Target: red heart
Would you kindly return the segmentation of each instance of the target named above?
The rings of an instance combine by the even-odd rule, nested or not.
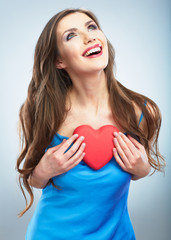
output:
[[[73,134],[78,134],[79,136],[83,136],[85,137],[84,141],[86,145],[84,152],[86,153],[84,159],[83,159],[86,163],[88,165],[92,168],[96,170],[100,169],[101,168],[111,160],[113,156],[113,149],[114,145],[113,140],[113,132],[119,132],[119,130],[115,127],[111,125],[105,125],[96,130],[91,127],[88,125],[81,125],[75,129]]]

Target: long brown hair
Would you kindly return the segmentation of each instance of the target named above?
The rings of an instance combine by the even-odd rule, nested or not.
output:
[[[40,160],[44,153],[46,148],[50,143],[54,135],[65,118],[67,114],[66,104],[66,100],[69,89],[72,87],[72,82],[66,71],[55,67],[56,60],[59,55],[59,50],[57,46],[56,29],[59,22],[63,17],[71,13],[80,12],[85,14],[95,21],[99,28],[100,28],[98,20],[91,11],[80,9],[66,9],[53,16],[46,25],[39,38],[35,49],[34,62],[32,78],[28,88],[28,94],[25,102],[21,107],[19,116],[20,120],[20,134],[22,146],[20,155],[18,156],[16,168],[19,173],[19,183],[26,201],[26,208],[18,215],[21,216],[31,207],[34,198],[32,189],[28,182],[28,178]],[[108,64],[105,70],[112,112],[115,119],[122,128],[137,135],[140,139],[146,150],[151,165],[155,170],[162,171],[162,167],[164,166],[164,160],[158,150],[158,138],[161,122],[161,115],[158,106],[150,99],[140,94],[134,92],[128,89],[115,79],[113,72],[113,68],[115,64],[115,53],[113,47],[107,39],[109,55]],[[146,130],[143,130],[138,127],[138,123],[135,111],[135,108],[134,103],[143,111],[145,120],[147,124]],[[30,202],[28,203],[23,187],[24,185],[30,196]],[[143,104],[146,100],[148,103],[147,107]],[[149,143],[153,136],[153,143]]]

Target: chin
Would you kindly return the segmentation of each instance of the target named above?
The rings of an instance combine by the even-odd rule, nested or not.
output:
[[[89,69],[87,68],[87,72],[89,70],[89,72],[95,72],[93,73],[97,72],[101,72],[102,71],[107,67],[108,63],[108,62],[104,63],[100,63],[95,65],[94,63],[94,65],[92,64]]]
[[[95,66],[96,70],[103,70],[107,67],[108,63],[108,61],[104,61],[106,62],[99,63]]]

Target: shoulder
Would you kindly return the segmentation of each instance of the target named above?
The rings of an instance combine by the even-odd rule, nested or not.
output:
[[[137,123],[139,123],[139,129],[143,132],[146,137],[148,136],[149,128],[149,124],[151,129],[156,128],[157,122],[160,117],[160,113],[158,108],[156,104],[154,103],[153,105],[153,102],[147,101],[146,104],[142,105],[142,107],[138,107],[140,106],[134,102],[133,104],[137,120]],[[141,122],[140,120],[141,118]]]
[[[143,108],[140,108],[136,102],[133,102],[133,104],[135,112],[137,119],[140,119],[141,114],[143,113],[143,109],[145,108],[149,115],[153,118],[155,118],[156,114],[156,103],[155,106],[151,103],[148,101],[145,102],[144,100],[144,103]]]
[[[136,116],[138,122],[142,113],[142,109],[139,107],[137,103],[133,101],[133,105]]]
[[[149,114],[148,115],[152,118],[155,118],[156,114],[154,108],[151,103],[147,101],[146,104],[145,102],[142,108],[136,103],[134,101],[133,104],[136,116],[137,122],[139,125],[139,127],[143,132],[146,131],[148,126],[147,127],[146,115],[148,114],[144,114],[145,112]]]

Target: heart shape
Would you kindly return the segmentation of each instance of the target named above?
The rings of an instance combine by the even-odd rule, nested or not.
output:
[[[113,149],[114,145],[113,140],[113,132],[120,132],[117,128],[112,125],[105,125],[101,127],[98,129],[94,129],[88,125],[81,125],[74,130],[73,134],[77,134],[80,136],[85,136],[84,141],[86,144],[84,151],[86,153],[84,158],[84,162],[92,168],[96,170],[98,170],[101,168],[111,160],[113,156]]]

